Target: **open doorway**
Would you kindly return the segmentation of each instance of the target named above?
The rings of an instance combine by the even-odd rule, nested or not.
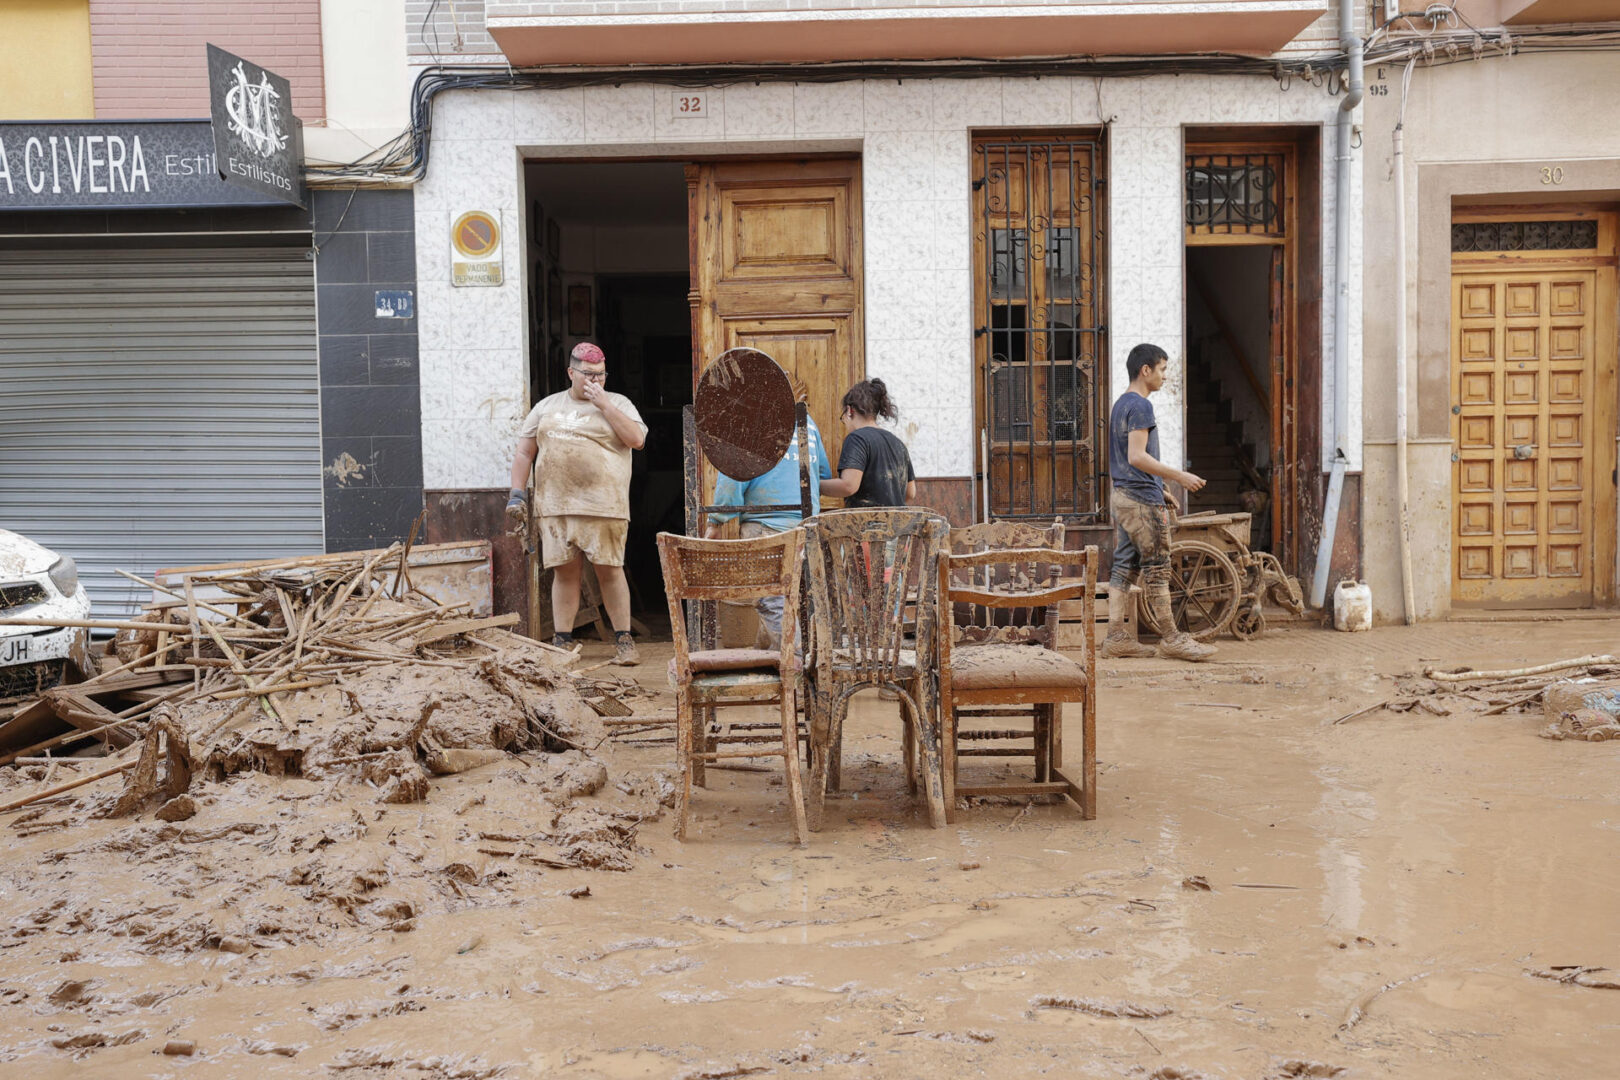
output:
[[[1279,354],[1273,283],[1280,247],[1265,245],[1194,247],[1187,249],[1187,449],[1190,469],[1208,483],[1189,499],[1191,511],[1246,512],[1252,514],[1252,549],[1272,551],[1273,408],[1270,359]]]
[[[1189,467],[1210,482],[1189,500],[1190,510],[1251,513],[1251,549],[1271,552],[1289,574],[1298,574],[1313,563],[1321,516],[1321,159],[1318,128],[1187,128],[1185,145],[1186,399]]]
[[[633,457],[626,565],[635,617],[652,626],[668,621],[654,538],[659,531],[684,532],[680,409],[692,400],[692,359],[687,186],[681,162],[527,163],[525,172],[529,211],[530,391],[534,401],[567,388],[566,359],[575,344],[589,340],[601,345],[607,357],[608,387],[632,400],[648,426],[647,445]]]

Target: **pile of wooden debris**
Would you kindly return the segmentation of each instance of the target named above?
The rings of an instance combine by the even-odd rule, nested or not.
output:
[[[1478,671],[1467,668],[1426,668],[1420,673],[1397,678],[1397,695],[1341,716],[1333,722],[1339,724],[1382,710],[1393,712],[1419,711],[1442,717],[1460,712],[1494,715],[1532,710],[1545,712],[1552,724],[1542,735],[1552,738],[1595,738],[1579,732],[1606,722],[1588,717],[1578,718],[1573,733],[1553,734],[1553,730],[1567,725],[1566,711],[1572,691],[1578,699],[1592,689],[1614,689],[1620,682],[1620,660],[1611,655],[1591,655],[1511,670]],[[1607,726],[1613,727],[1613,716],[1607,718]]]
[[[53,689],[0,727],[0,763],[39,768],[37,789],[0,805],[9,810],[118,774],[133,773],[111,813],[130,813],[181,797],[193,773],[215,780],[243,771],[353,782],[373,789],[379,802],[410,802],[426,797],[431,775],[458,772],[525,750],[590,750],[604,737],[596,712],[619,709],[612,682],[569,674],[577,655],[507,632],[517,615],[476,617],[472,601],[447,602],[412,584],[409,544],[384,550],[215,568],[144,582],[156,597],[139,619],[93,624],[118,631],[117,664],[86,683]],[[113,752],[109,758],[55,757],[96,741]],[[56,784],[64,760],[79,773]]]

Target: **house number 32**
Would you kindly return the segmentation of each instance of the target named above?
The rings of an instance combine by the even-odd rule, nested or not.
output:
[[[678,92],[673,95],[672,108],[673,118],[677,119],[698,118],[706,117],[707,113],[706,104],[706,96],[702,93],[682,93]]]
[[[1564,170],[1558,166],[1544,166],[1539,169],[1540,181],[1543,185],[1561,185],[1564,181]]]

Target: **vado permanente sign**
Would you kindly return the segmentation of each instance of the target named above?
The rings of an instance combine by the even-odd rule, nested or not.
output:
[[[301,123],[292,115],[289,81],[208,43],[207,58],[215,158],[219,176],[228,183],[301,206],[305,205]]]

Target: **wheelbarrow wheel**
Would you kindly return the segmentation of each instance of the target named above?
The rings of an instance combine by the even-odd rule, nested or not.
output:
[[[1217,547],[1203,541],[1187,539],[1173,541],[1170,554],[1170,595],[1172,614],[1177,628],[1201,641],[1209,640],[1228,629],[1236,615],[1242,593],[1242,585],[1238,571],[1229,557]],[[1151,612],[1144,593],[1140,607],[1141,620],[1153,631],[1163,636],[1168,628],[1160,627]]]
[[[1239,612],[1232,621],[1231,632],[1238,639],[1248,641],[1263,634],[1267,628],[1264,615],[1257,603]]]

